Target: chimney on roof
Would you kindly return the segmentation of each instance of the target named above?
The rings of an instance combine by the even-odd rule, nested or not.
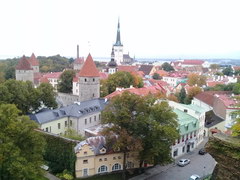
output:
[[[77,60],[79,57],[79,45],[77,45]]]

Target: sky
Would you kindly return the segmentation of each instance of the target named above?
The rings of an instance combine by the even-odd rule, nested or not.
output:
[[[117,27],[118,17],[120,20],[121,39],[125,53],[129,52],[130,56],[138,58],[202,58],[206,59],[211,58],[225,58],[240,59],[240,13],[239,9],[240,5],[240,0],[6,0],[0,0],[0,58],[17,57],[24,55],[29,56],[33,53],[37,56],[49,56],[58,54],[68,57],[76,57],[77,43],[79,46],[79,55],[86,57],[90,51],[93,57],[110,57],[112,45],[116,40]]]

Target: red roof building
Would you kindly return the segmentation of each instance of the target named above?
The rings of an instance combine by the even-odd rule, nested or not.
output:
[[[25,56],[24,54],[23,56],[18,63],[16,67],[16,70],[33,70],[33,67],[32,69],[31,65]]]
[[[31,56],[28,60],[28,62],[33,66],[39,66],[39,62],[36,58],[33,52]]]
[[[100,77],[99,72],[93,60],[91,55],[89,54],[82,68],[79,73],[79,76],[82,77]]]
[[[187,65],[199,65],[199,66],[203,64],[205,62],[202,60],[184,60],[182,63],[182,64]]]
[[[119,65],[118,67],[118,71],[123,71],[132,73],[133,72],[137,72],[138,71],[138,67],[136,66],[123,65]]]

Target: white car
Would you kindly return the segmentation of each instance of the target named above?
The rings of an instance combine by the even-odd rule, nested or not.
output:
[[[190,163],[190,159],[180,159],[177,164],[182,167],[185,166]]]
[[[200,176],[195,174],[193,175],[191,175],[189,179],[190,180],[200,180]]]

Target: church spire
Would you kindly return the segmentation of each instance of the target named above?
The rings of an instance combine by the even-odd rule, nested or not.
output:
[[[120,36],[120,22],[118,18],[118,25],[117,32],[117,36],[115,46],[122,46]]]

